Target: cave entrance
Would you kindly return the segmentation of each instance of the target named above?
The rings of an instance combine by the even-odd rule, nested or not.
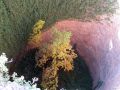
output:
[[[63,88],[67,90],[92,90],[92,78],[89,72],[89,70],[86,64],[85,63],[83,58],[79,55],[78,56],[74,61],[74,67],[73,71],[67,72],[65,72],[65,71],[61,69],[59,72],[58,85],[58,90],[61,90],[59,89]],[[43,72],[42,68],[36,67],[35,54],[37,50],[38,49],[34,49],[34,50],[29,51],[20,61],[16,67],[15,72],[19,73],[17,74],[21,76],[22,75],[26,78],[24,79],[28,81],[32,81],[32,78],[35,77],[39,78],[39,81],[37,81],[37,86],[41,88],[42,88],[40,84],[42,79],[42,72]]]

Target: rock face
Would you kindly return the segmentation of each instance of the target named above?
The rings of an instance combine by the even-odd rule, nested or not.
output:
[[[79,53],[84,59],[90,71],[91,75],[93,78],[93,88],[96,90],[120,90],[120,78],[119,80],[120,72],[120,33],[119,29],[120,25],[119,20],[117,16],[115,18],[115,16],[111,18],[111,21],[109,21],[103,20],[98,22],[96,21],[87,22],[83,22],[75,20],[68,20],[57,22],[54,26],[60,30],[65,31],[63,30],[72,32],[71,43],[72,44],[74,45],[75,43],[77,46],[77,50]],[[52,37],[51,36],[51,31],[50,29],[48,30],[42,34],[43,42],[49,41]]]
[[[110,19],[110,21],[105,20],[97,21],[83,22],[76,20],[66,20],[57,22],[54,26],[55,27],[62,31],[68,31],[72,32],[71,43],[72,45],[76,44],[77,46],[77,50],[79,53],[84,59],[90,71],[91,75],[93,79],[93,89],[96,90],[120,90],[120,50],[120,21],[119,16],[112,16]],[[51,33],[52,32],[51,28],[48,28],[48,30],[42,33],[42,37],[43,41],[41,42],[45,42],[48,41],[52,38]],[[31,47],[29,47],[28,45],[27,50],[30,49],[35,48],[35,46]],[[27,51],[23,50],[24,53]]]

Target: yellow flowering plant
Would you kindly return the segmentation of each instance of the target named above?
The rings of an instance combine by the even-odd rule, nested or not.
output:
[[[36,57],[37,65],[38,66],[42,68],[43,68],[42,82],[41,84],[45,90],[45,88],[46,88],[50,90],[56,90],[58,86],[58,72],[60,69],[64,69],[64,71],[69,71],[73,69],[73,61],[77,56],[72,48],[71,44],[70,46],[70,41],[71,33],[69,32],[64,31],[60,31],[55,28],[53,28],[52,34],[53,38],[49,43],[45,43],[39,47],[39,51],[36,53]]]
[[[41,30],[43,27],[45,23],[45,21],[41,20],[38,21],[38,23],[37,21],[33,27],[32,33],[31,33],[29,38],[28,41],[28,45],[37,46],[38,47],[41,40]]]

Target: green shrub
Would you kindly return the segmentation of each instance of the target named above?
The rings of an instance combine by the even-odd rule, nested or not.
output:
[[[28,38],[30,32],[32,32],[32,27],[34,24],[38,19],[42,19],[46,21],[46,25],[45,26],[47,27],[51,25],[58,20],[72,18],[76,18],[83,19],[83,20],[92,18],[98,14],[111,13],[115,10],[114,4],[115,0],[0,0],[0,53],[3,52],[5,52],[10,56],[14,55],[25,45]]]

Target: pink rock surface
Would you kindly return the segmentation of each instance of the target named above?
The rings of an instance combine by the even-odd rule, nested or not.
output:
[[[118,17],[114,16],[115,17],[111,17],[111,21],[109,21],[103,20],[98,22],[96,21],[87,22],[83,22],[75,20],[66,20],[58,22],[54,25],[57,28],[62,31],[68,31],[72,32],[71,43],[72,45],[76,44],[77,46],[77,50],[79,53],[84,59],[89,68],[91,75],[93,78],[93,88],[95,87],[97,88],[94,90],[120,90],[120,51],[120,38],[119,33],[120,33],[119,29],[120,25],[119,20],[120,20]],[[51,38],[51,30],[50,29],[48,30],[42,34],[43,42],[49,41]],[[100,87],[96,87],[98,85],[100,85]],[[101,86],[100,84],[101,82]]]

